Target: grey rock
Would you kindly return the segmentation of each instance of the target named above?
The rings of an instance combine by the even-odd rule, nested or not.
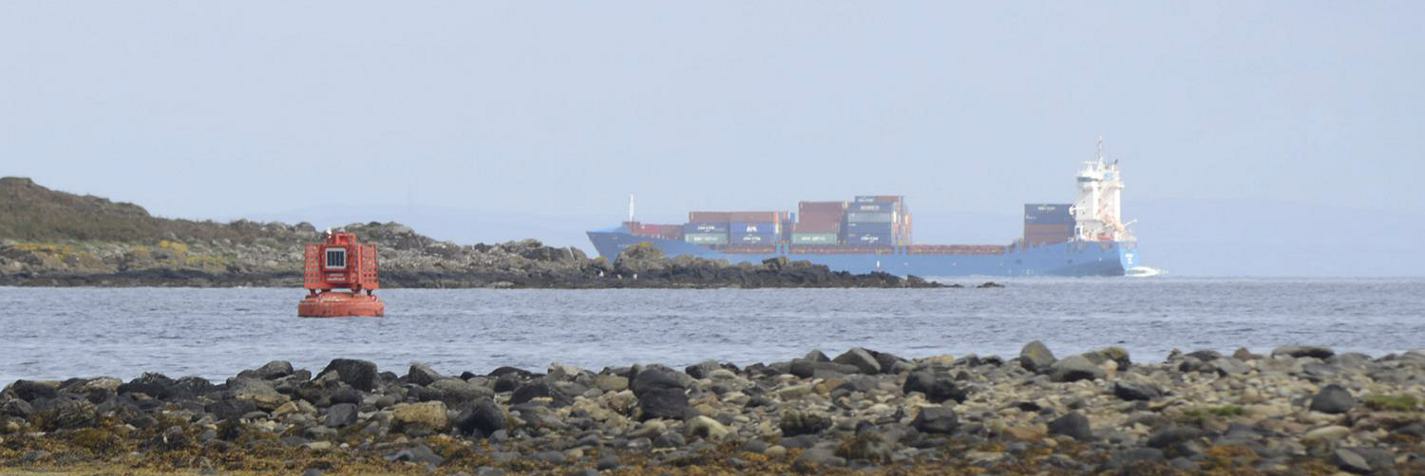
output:
[[[959,388],[948,373],[929,370],[921,370],[912,372],[908,375],[902,389],[904,393],[922,392],[931,403],[940,403],[950,400],[963,403],[968,393],[963,389]]]
[[[827,355],[820,350],[812,350],[802,358],[805,360],[815,362],[830,362],[831,360]]]
[[[493,435],[496,431],[508,429],[508,414],[492,400],[485,399],[476,403],[474,407],[462,413],[456,423],[457,428],[465,434],[476,434],[487,436]]]
[[[1331,458],[1332,462],[1342,469],[1353,473],[1362,474],[1371,472],[1372,468],[1365,458],[1348,448],[1340,448],[1333,451]]]
[[[210,414],[217,420],[225,420],[231,418],[237,418],[252,411],[256,410],[255,404],[250,401],[242,400],[226,399],[211,403],[205,406],[205,411]]]
[[[840,364],[833,362],[822,362],[798,359],[793,361],[790,365],[788,371],[791,374],[801,378],[821,378],[829,372],[836,374],[828,376],[835,376],[858,373],[860,369],[854,366],[845,364]]]
[[[294,369],[291,363],[287,361],[276,360],[271,361],[256,369],[240,372],[237,377],[242,378],[246,377],[264,380],[274,380],[294,374]]]
[[[325,426],[333,428],[342,428],[357,422],[358,410],[355,404],[347,403],[341,403],[330,406],[327,411],[324,422]]]
[[[653,446],[656,448],[680,448],[686,445],[686,440],[681,433],[673,431],[667,431],[657,436],[653,441]]]
[[[818,413],[794,411],[787,411],[782,414],[779,423],[783,436],[816,435],[831,427],[832,423],[829,417]]]
[[[684,419],[692,412],[687,395],[682,388],[658,388],[654,387],[645,389],[641,394],[637,395],[640,412],[640,418],[644,420],[655,418]]]
[[[1235,358],[1229,357],[1219,357],[1208,362],[1207,366],[1213,370],[1219,375],[1226,376],[1247,374],[1251,370],[1246,364]]]
[[[442,401],[451,407],[459,407],[482,398],[490,398],[494,397],[494,392],[474,382],[470,382],[456,378],[442,378],[428,385],[429,388],[440,392]]]
[[[39,398],[53,398],[57,396],[57,386],[50,383],[25,380],[17,380],[9,386],[7,390],[20,399],[29,402],[31,402]]]
[[[377,366],[373,363],[368,361],[352,359],[334,359],[318,374],[317,379],[328,373],[335,372],[338,376],[340,381],[357,389],[370,392],[376,388],[378,376]]]
[[[1114,382],[1113,391],[1114,395],[1120,399],[1128,401],[1144,401],[1156,399],[1162,397],[1162,391],[1154,385],[1146,383],[1135,383],[1120,381]]]
[[[867,374],[877,374],[881,372],[881,366],[872,353],[866,349],[857,347],[849,350],[833,359],[833,363],[853,366],[857,368],[860,373]]]
[[[810,472],[817,471],[824,467],[836,467],[845,466],[846,462],[844,458],[837,456],[832,448],[827,448],[818,446],[806,450],[793,461],[793,468],[799,471],[806,472]]]
[[[1076,355],[1055,362],[1050,368],[1050,379],[1057,382],[1070,382],[1084,380],[1105,378],[1106,371],[1082,356]]]
[[[533,460],[555,465],[562,465],[567,462],[567,458],[562,452],[549,450],[535,453],[531,457]]]
[[[385,456],[387,461],[400,461],[427,464],[434,466],[439,466],[445,459],[436,454],[427,445],[420,444]]]
[[[1146,443],[1149,447],[1161,449],[1168,448],[1198,438],[1202,435],[1201,431],[1195,428],[1175,425],[1170,426],[1157,430],[1150,435]]]
[[[691,377],[697,379],[701,379],[708,378],[709,373],[716,369],[724,368],[717,361],[709,360],[697,364],[691,365],[685,368],[685,373]]]
[[[41,413],[45,416],[48,425],[60,429],[68,429],[92,426],[96,421],[97,415],[95,405],[86,400],[65,398],[51,403],[49,407]]]
[[[1273,350],[1271,354],[1273,356],[1283,355],[1290,356],[1295,358],[1310,357],[1321,359],[1327,359],[1334,355],[1334,351],[1325,347],[1292,345],[1279,347]]]
[[[619,468],[621,465],[620,461],[617,455],[613,454],[606,454],[601,456],[596,463],[596,469],[600,471],[611,471]]]
[[[412,363],[408,371],[406,381],[416,385],[426,386],[445,377],[433,369],[429,365],[422,363]]]
[[[1338,414],[1345,413],[1355,407],[1356,401],[1349,391],[1338,385],[1332,384],[1324,387],[1313,397],[1310,403],[1310,410],[1315,411],[1332,414]]]
[[[1070,412],[1050,422],[1048,426],[1049,433],[1053,435],[1064,435],[1080,441],[1089,441],[1093,439],[1093,435],[1090,420],[1085,416],[1077,412]]]
[[[1026,370],[1033,372],[1037,372],[1046,371],[1057,360],[1052,352],[1041,342],[1037,340],[1024,345],[1020,353],[1020,364]]]
[[[630,382],[629,387],[635,394],[640,396],[643,392],[655,390],[672,389],[683,390],[687,388],[690,379],[687,375],[666,367],[658,365],[652,365],[645,367],[638,368]]]
[[[958,415],[951,408],[940,406],[931,406],[922,408],[910,425],[920,432],[936,434],[950,434],[955,432],[959,427]]]

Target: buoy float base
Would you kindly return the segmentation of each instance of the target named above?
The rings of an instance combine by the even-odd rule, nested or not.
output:
[[[345,292],[333,292],[329,291],[316,294],[309,294],[298,305],[298,317],[314,317],[318,318],[339,317],[384,317],[384,303],[374,295]]]

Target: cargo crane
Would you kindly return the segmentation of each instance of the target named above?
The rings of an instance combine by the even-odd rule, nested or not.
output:
[[[309,292],[298,305],[298,317],[383,317],[385,304],[372,293],[380,287],[377,271],[377,251],[375,246],[357,243],[355,234],[347,232],[333,232],[328,229],[324,243],[306,245],[304,268],[304,286]]]

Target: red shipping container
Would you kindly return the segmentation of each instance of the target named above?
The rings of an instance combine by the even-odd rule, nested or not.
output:
[[[698,211],[689,212],[689,223],[726,223],[732,221],[731,217],[732,213],[728,212]]]

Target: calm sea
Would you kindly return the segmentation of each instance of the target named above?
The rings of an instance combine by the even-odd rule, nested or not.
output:
[[[743,364],[792,359],[816,348],[834,354],[856,345],[909,357],[943,354],[1015,355],[1025,342],[1039,338],[1061,355],[1109,345],[1123,345],[1137,360],[1159,360],[1172,349],[1231,351],[1239,347],[1262,351],[1288,343],[1316,344],[1377,355],[1425,347],[1425,280],[1419,279],[1010,279],[1004,289],[852,290],[386,290],[380,293],[387,304],[386,318],[304,319],[294,317],[300,289],[102,289],[0,288],[0,381],[96,376],[130,378],[149,370],[175,377],[193,375],[219,379],[278,358],[317,371],[335,356],[367,359],[399,374],[417,360],[446,373],[485,372],[504,364],[539,370],[556,361],[591,368],[652,362],[683,365],[711,358]]]

